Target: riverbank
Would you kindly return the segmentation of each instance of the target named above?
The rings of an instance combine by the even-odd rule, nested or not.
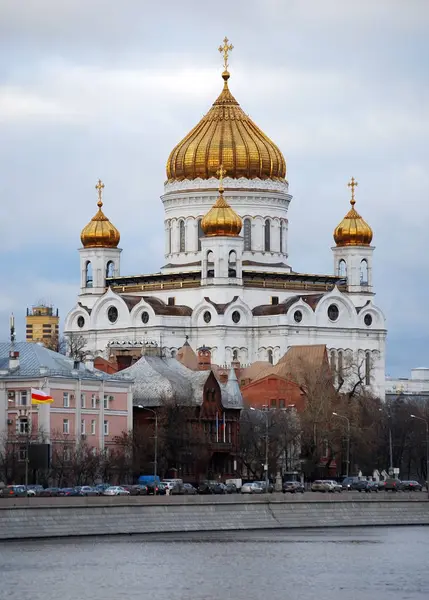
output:
[[[0,503],[0,539],[19,539],[99,535],[203,531],[310,528],[327,527],[345,527],[387,525],[429,525],[429,502],[425,494],[388,494],[370,496],[358,494],[286,496],[276,494],[266,497],[253,496],[245,497],[241,496],[153,497],[110,498],[106,497],[72,498],[21,498],[5,500]]]

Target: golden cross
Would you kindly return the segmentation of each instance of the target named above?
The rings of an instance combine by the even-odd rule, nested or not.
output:
[[[356,181],[355,181],[354,177],[352,177],[350,182],[346,185],[351,188],[352,194],[351,203],[354,204],[355,202],[355,187],[358,186],[358,182]]]
[[[232,51],[234,47],[233,46],[232,44],[228,44],[229,40],[226,36],[223,41],[223,45],[219,45],[219,53],[223,53],[224,65],[224,70],[227,71],[228,69],[228,53]]]
[[[227,172],[223,167],[223,165],[220,165],[219,169],[216,172],[219,178],[219,191],[222,192],[223,192],[223,178],[226,174]]]
[[[102,190],[103,190],[105,186],[103,182],[99,178],[98,182],[95,187],[97,189],[98,193],[98,205],[101,206],[102,204]]]

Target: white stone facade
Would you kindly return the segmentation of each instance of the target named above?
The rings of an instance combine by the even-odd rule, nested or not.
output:
[[[119,249],[81,249],[82,288],[76,305],[66,317],[65,333],[78,332],[87,338],[88,348],[96,354],[108,357],[108,345],[113,342],[136,343],[155,340],[170,357],[183,345],[186,335],[194,349],[202,345],[211,346],[213,362],[228,366],[235,358],[246,364],[259,360],[278,361],[292,345],[325,344],[336,366],[346,360],[367,360],[371,365],[366,374],[366,381],[377,394],[384,395],[386,326],[383,314],[374,302],[372,247],[334,247],[334,275],[313,276],[293,273],[287,263],[287,211],[291,199],[286,182],[224,178],[225,198],[245,222],[239,238],[200,238],[198,222],[216,201],[218,179],[166,183],[164,196],[166,248],[165,265],[159,273],[144,277],[125,277],[120,274]],[[87,262],[93,260],[97,279],[85,288]],[[107,263],[113,264],[106,283]],[[345,272],[340,272],[340,260],[345,262]],[[362,264],[366,274],[362,278]]]

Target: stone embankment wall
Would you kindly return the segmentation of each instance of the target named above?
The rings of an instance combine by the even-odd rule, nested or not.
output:
[[[399,525],[429,525],[429,503],[426,498],[364,499],[332,499],[278,498],[263,499],[249,498],[177,498],[154,498],[142,499],[136,498],[100,498],[77,499],[84,502],[63,503],[61,498],[49,500],[50,504],[41,503],[36,505],[23,499],[21,505],[18,500],[12,505],[0,504],[0,539],[17,539],[74,536],[175,532],[296,528]]]

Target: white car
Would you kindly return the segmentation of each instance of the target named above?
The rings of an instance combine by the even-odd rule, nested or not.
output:
[[[251,494],[256,493],[262,493],[263,491],[262,487],[259,484],[259,482],[247,482],[249,483],[244,483],[241,487],[241,493],[247,493]]]
[[[130,495],[129,494],[131,493],[129,491],[120,486],[111,486],[106,489],[103,493],[103,495],[110,496]]]
[[[325,480],[325,483],[330,487],[329,491],[334,493],[336,492],[341,493],[343,488],[342,489],[342,484],[339,483],[333,480]]]

